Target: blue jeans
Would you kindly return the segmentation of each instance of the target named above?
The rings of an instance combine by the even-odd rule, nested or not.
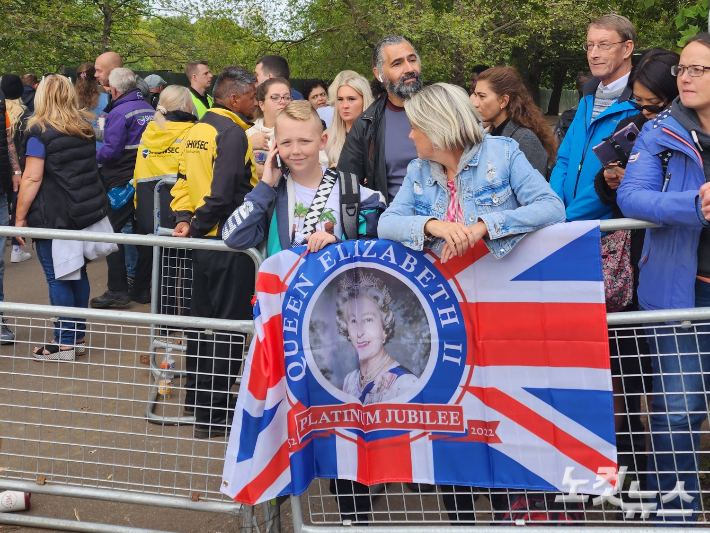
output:
[[[48,283],[50,304],[54,306],[88,308],[90,290],[90,286],[86,271],[86,265],[81,270],[81,276],[79,280],[55,280],[52,253],[52,240],[39,240],[34,243],[38,258],[43,268]],[[85,320],[65,317],[60,317],[58,322],[55,322],[54,341],[61,345],[72,345],[84,339],[86,326]]]
[[[6,238],[0,237],[0,302],[4,301],[3,283],[5,268],[4,256],[6,247]],[[3,193],[0,193],[0,225],[5,226],[9,225],[9,215],[7,194]],[[2,312],[0,312],[0,316],[2,316]]]
[[[135,245],[124,245],[125,253],[125,260],[127,276],[135,279],[135,277],[138,255],[137,249]],[[121,231],[125,234],[133,234],[133,225],[131,220],[123,228]]]
[[[697,521],[699,502],[698,455],[701,426],[708,415],[707,392],[710,388],[710,326],[698,326],[690,328],[660,324],[647,324],[646,330],[651,353],[659,355],[651,358],[653,370],[653,391],[650,417],[651,447],[648,468],[647,489],[656,492],[655,501],[662,512],[656,515],[658,520],[671,521]],[[710,307],[710,284],[696,279],[695,291],[696,307]],[[677,496],[664,504],[658,496],[672,492],[678,482],[684,482],[684,490],[692,500],[688,502]]]

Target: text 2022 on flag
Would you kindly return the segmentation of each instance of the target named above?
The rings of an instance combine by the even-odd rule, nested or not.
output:
[[[495,259],[481,241],[470,252],[443,265],[432,252],[417,252],[389,240],[350,241],[328,247],[316,254],[306,254],[304,247],[284,251],[263,262],[257,282],[256,333],[245,368],[224,467],[222,491],[238,501],[251,504],[287,494],[302,494],[315,477],[350,479],[369,484],[392,481],[553,490],[562,490],[565,470],[574,466],[574,477],[594,480],[599,469],[616,471],[616,453],[598,222],[577,222],[552,226],[526,236],[504,259]],[[611,487],[606,483],[588,484],[579,491],[600,494]]]

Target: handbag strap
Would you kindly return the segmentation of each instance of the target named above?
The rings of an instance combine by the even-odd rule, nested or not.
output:
[[[340,205],[341,225],[344,235],[347,240],[357,240],[359,237],[358,227],[359,223],[360,199],[360,186],[358,178],[355,174],[350,173],[346,174],[340,171]]]
[[[324,208],[333,189],[337,178],[336,172],[332,169],[327,169],[324,173],[322,180],[317,190],[314,198],[304,220],[304,226],[300,233],[304,236],[308,236],[314,232],[315,227],[319,220]],[[292,243],[292,247],[301,246],[304,241]]]

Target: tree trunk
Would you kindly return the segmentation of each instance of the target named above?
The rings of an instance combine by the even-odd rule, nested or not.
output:
[[[449,83],[461,86],[468,91],[468,84],[467,86],[468,79],[465,62],[466,58],[465,54],[458,47],[452,59],[451,67],[449,77]]]
[[[529,48],[515,47],[512,51],[511,61],[512,65],[519,73],[526,87],[530,92],[536,105],[540,108],[540,83],[542,71],[541,60],[542,50],[535,51],[534,43]]]
[[[554,68],[553,75],[553,84],[551,96],[546,115],[552,115],[557,116],[559,113],[559,105],[565,80],[568,69],[568,65],[565,63],[560,63]]]
[[[106,52],[110,50],[110,46],[112,23],[113,22],[112,17],[113,13],[111,3],[110,5],[110,0],[105,0],[101,6],[101,10],[104,16],[104,20],[102,38],[102,53]]]

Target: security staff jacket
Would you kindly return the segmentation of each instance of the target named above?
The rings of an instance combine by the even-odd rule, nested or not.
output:
[[[167,112],[165,128],[161,128],[156,122],[151,122],[146,128],[141,139],[136,160],[133,183],[136,193],[134,197],[134,204],[137,208],[137,198],[143,188],[143,184],[149,184],[149,188],[145,188],[149,195],[155,186],[155,182],[165,179],[176,179],[179,173],[185,174],[184,168],[180,168],[180,163],[184,163],[183,154],[184,142],[187,134],[197,121],[196,117],[189,113],[178,111]],[[148,200],[153,203],[152,194]]]
[[[252,124],[240,115],[216,103],[188,133],[184,141],[183,157],[177,182],[172,190],[173,201],[170,206],[176,214],[176,223],[190,222],[190,236],[200,238],[221,236],[223,226],[232,212],[242,204],[245,196],[258,182],[253,151],[245,132]]]
[[[111,109],[106,118],[104,131],[103,144],[97,151],[96,157],[99,164],[103,165],[102,170],[107,191],[117,187],[124,187],[133,177],[137,153],[142,135],[147,125],[154,119],[155,111],[151,106],[144,101],[141,93],[137,88],[121,96],[111,104]]]

